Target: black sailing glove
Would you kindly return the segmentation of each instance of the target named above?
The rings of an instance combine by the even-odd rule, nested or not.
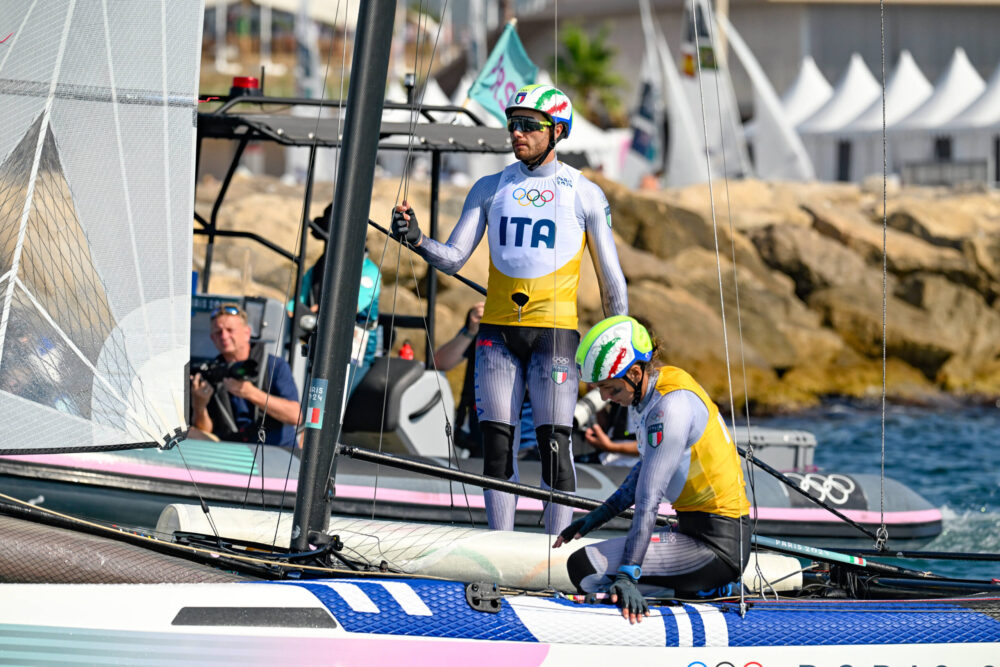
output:
[[[603,525],[608,521],[615,516],[614,512],[607,504],[602,504],[600,507],[577,519],[570,523],[560,534],[562,538],[563,542],[570,542],[578,533],[581,537]]]
[[[403,212],[393,211],[391,222],[391,232],[394,238],[399,241],[405,241],[408,245],[416,247],[422,236],[413,208],[409,208],[404,212],[410,219],[406,220]]]
[[[648,615],[649,608],[646,600],[638,590],[636,584],[629,575],[623,572],[619,572],[615,580],[608,589],[609,594],[616,597],[616,603],[618,607],[629,614],[631,623],[635,623],[642,616]]]

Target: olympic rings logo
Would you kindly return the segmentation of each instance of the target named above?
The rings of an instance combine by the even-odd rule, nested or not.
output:
[[[851,478],[844,475],[836,474],[825,475],[812,473],[806,474],[786,473],[787,476],[797,481],[800,489],[807,492],[822,502],[828,502],[838,505],[846,504],[857,487],[855,483]]]
[[[512,194],[513,198],[519,205],[524,206],[534,205],[536,207],[541,207],[550,202],[554,199],[554,193],[550,190],[546,190],[540,191],[536,189],[527,190],[522,187],[514,190]]]

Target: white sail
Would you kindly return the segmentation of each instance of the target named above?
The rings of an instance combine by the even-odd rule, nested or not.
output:
[[[166,0],[138,3],[8,0],[0,5],[0,24],[12,32],[0,51],[0,102],[5,114],[0,139],[0,437],[0,452],[132,446],[159,442],[185,426],[184,397],[189,338],[195,128],[202,8],[200,0]]]
[[[719,22],[734,52],[741,62],[751,81],[754,93],[754,115],[755,131],[752,139],[754,152],[754,168],[758,177],[769,180],[807,181],[815,178],[813,166],[799,137],[783,108],[771,83],[751,51],[735,28],[726,17],[721,16]]]
[[[653,25],[648,0],[641,0],[640,5],[641,22],[646,46],[639,72],[638,98],[630,118],[631,141],[626,155],[621,178],[623,183],[633,188],[638,186],[641,178],[647,174],[666,170],[666,144],[665,129],[666,115],[663,74],[659,55],[656,48],[657,35]]]
[[[703,149],[706,142],[713,176],[743,177],[750,173],[750,165],[738,109],[728,68],[722,57],[716,40],[717,26],[709,0],[686,0],[683,24],[684,36],[681,47],[682,57],[682,85],[695,118],[699,120]]]

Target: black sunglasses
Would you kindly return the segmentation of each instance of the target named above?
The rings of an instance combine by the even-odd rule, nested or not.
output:
[[[509,119],[507,125],[508,132],[512,133],[515,131],[519,131],[523,133],[536,132],[553,125],[553,123],[545,121],[539,121],[531,118],[520,116],[516,116]]]

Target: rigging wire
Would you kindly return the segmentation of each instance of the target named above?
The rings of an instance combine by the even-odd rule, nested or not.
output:
[[[703,79],[698,19],[701,6],[695,1],[691,1],[692,32],[695,44],[694,60],[697,64],[699,96],[702,120],[711,214],[717,266],[721,321],[726,365],[730,409],[730,413],[734,426],[736,416],[732,382],[732,372],[730,364],[730,353],[726,320],[724,291],[713,183]],[[728,182],[725,160],[725,139],[720,120],[720,138],[723,148],[723,176],[726,186],[727,206],[729,205]],[[740,585],[740,613],[743,617],[747,611],[744,589]],[[740,518],[739,541],[741,555],[743,551],[743,539],[742,518]],[[717,89],[717,101],[719,108],[719,115],[721,120],[721,98]],[[755,559],[758,575],[764,580],[759,568],[759,561]],[[740,347],[742,360],[742,331],[740,327]],[[706,33],[711,40],[711,32],[706,27]],[[730,208],[729,219],[732,228],[732,217]],[[747,411],[749,430],[749,407]],[[744,382],[746,377],[744,364]],[[735,240],[734,245],[734,261],[735,259]],[[715,83],[718,87],[718,76]]]
[[[880,525],[874,547],[880,551],[884,550],[888,536],[885,520],[885,447],[886,419],[886,383],[887,349],[886,337],[887,325],[887,159],[886,132],[886,78],[885,55],[885,13],[884,0],[880,0],[881,71],[882,79],[882,126],[881,131],[882,149],[882,342],[881,426],[880,437],[881,454],[880,473]]]
[[[427,71],[424,79],[425,83],[416,102],[415,108],[411,108],[406,156],[400,182],[396,195],[395,203],[399,204],[401,192],[405,202],[408,195],[409,169],[416,126],[423,107],[423,101],[429,82],[443,24],[439,21],[427,66]],[[410,274],[413,278],[425,334],[427,356],[435,367],[431,351],[435,347],[429,335],[416,273],[412,255],[409,259],[410,267]],[[453,427],[448,417],[447,407],[443,405],[445,424],[445,433],[448,443],[448,465],[458,467],[458,455],[454,444]],[[397,247],[395,273],[396,277],[393,290],[393,303],[390,322],[390,331],[395,331],[395,321],[403,243],[398,243]],[[420,54],[421,19],[423,18],[425,27],[428,20],[421,1],[418,10],[415,46],[415,76],[421,73]],[[372,519],[375,518],[377,494],[379,486],[380,466],[376,464],[375,481],[372,502]],[[386,389],[383,394],[382,412],[384,416],[388,398],[389,368],[387,363],[386,368],[385,383]],[[469,515],[470,524],[475,525],[466,485],[462,483],[462,489]],[[379,265],[380,276],[388,247],[389,237],[385,237]],[[380,423],[378,451],[382,453],[385,423],[383,418]],[[435,379],[438,385],[438,391],[443,395],[440,373],[435,373]],[[445,0],[442,13],[447,10],[448,0]],[[449,484],[449,494],[452,488]]]
[[[559,257],[558,246],[559,197],[558,178],[559,169],[558,140],[552,147],[553,161],[553,175],[556,180],[556,185],[553,189],[553,219],[556,223],[553,227],[553,272],[552,343],[552,353],[550,359],[550,366],[554,366],[556,354],[558,286],[558,261]],[[549,492],[549,501],[545,509],[549,514],[549,522],[552,526],[554,510],[553,501],[554,484],[558,478],[558,443],[554,438],[554,423],[552,432],[549,436],[550,477]],[[554,0],[553,39],[553,84],[558,90],[558,0]],[[547,543],[547,586],[551,588],[551,582],[552,538]],[[556,386],[550,385],[550,403],[554,408],[556,404]],[[517,456],[520,443],[511,442],[512,456]],[[533,408],[532,413],[532,425],[535,426],[535,412]],[[555,140],[555,123],[550,130]],[[571,444],[570,449],[570,466],[573,467]],[[569,443],[573,442],[571,434]],[[569,517],[572,519],[572,510]],[[575,479],[575,467],[573,473]]]
[[[750,392],[747,372],[739,284],[738,265],[736,251],[736,233],[732,210],[732,202],[729,189],[728,168],[725,134],[723,129],[722,96],[720,77],[716,76],[716,94],[720,131],[720,140],[722,151],[725,192],[730,234],[734,293],[738,332],[739,352],[744,394],[744,408],[747,431],[747,444],[744,461],[746,472],[747,484],[750,488],[751,501],[754,511],[754,516],[751,526],[751,534],[756,534],[759,520],[759,507],[756,491],[753,442],[751,436]],[[759,547],[755,541],[752,546],[754,554],[755,571],[760,580],[771,586],[772,582],[767,582],[759,564]],[[709,36],[713,44],[717,44],[717,23],[710,20],[707,24]],[[716,58],[721,67],[728,73],[728,65],[727,58]],[[733,411],[732,418],[735,442],[735,429],[736,415]],[[741,531],[741,551],[742,549],[742,529]],[[741,592],[741,605],[744,604]]]

